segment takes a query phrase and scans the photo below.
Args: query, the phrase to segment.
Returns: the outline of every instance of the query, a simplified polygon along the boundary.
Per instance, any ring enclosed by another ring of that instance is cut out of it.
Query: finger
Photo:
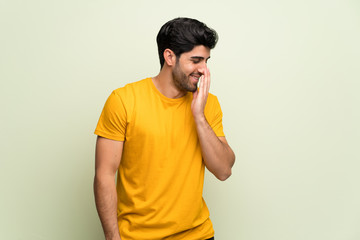
[[[197,89],[194,93],[193,91],[193,97],[192,104],[195,102],[198,96],[198,91]]]
[[[203,69],[200,69],[199,71],[202,75],[201,74],[200,84],[199,91],[202,95],[203,93],[203,89],[205,85],[204,82],[205,84],[205,73]]]
[[[208,69],[206,67],[204,74],[204,86],[203,93],[205,98],[206,98],[209,91],[210,83],[210,78]]]
[[[199,90],[200,98],[203,94],[205,86],[206,88],[205,83],[205,75],[204,73],[201,77],[199,88]]]
[[[207,76],[207,84],[206,88],[207,86],[206,93],[209,93],[210,86],[211,80],[210,76],[210,72],[208,68],[206,68]]]

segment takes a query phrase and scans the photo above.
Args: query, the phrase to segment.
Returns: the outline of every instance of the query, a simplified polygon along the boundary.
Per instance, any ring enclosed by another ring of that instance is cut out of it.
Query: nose
[[[198,66],[198,72],[201,72],[199,73],[204,74],[205,71],[207,67],[207,62],[206,61],[202,61]]]

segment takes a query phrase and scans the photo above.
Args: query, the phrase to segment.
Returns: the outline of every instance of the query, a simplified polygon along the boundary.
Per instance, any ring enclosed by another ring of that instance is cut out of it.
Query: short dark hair
[[[169,21],[162,26],[157,36],[158,54],[159,54],[161,69],[164,64],[164,58],[163,54],[165,49],[171,49],[175,54],[179,58],[182,53],[191,51],[194,47],[199,45],[203,45],[211,49],[214,48],[218,40],[218,36],[215,30],[208,27],[203,23],[195,19],[187,18],[180,18],[180,17]]]

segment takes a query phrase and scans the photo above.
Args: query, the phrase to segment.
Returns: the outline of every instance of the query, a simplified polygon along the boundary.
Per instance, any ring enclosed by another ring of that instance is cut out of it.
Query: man
[[[209,93],[210,81],[210,73],[206,63],[210,56],[210,49],[215,47],[217,40],[216,32],[197,20],[186,18],[177,18],[168,22],[160,29],[157,38],[161,69],[157,76],[129,84],[112,92],[105,105],[95,132],[98,136],[96,147],[96,172],[94,181],[95,201],[106,239],[139,240],[174,239],[198,240],[214,239],[214,232],[207,207],[202,197],[205,165],[218,179],[225,180],[230,176],[235,157],[224,136],[222,124],[222,113],[217,98]],[[114,177],[118,169],[117,185],[115,185]],[[198,90],[197,85],[201,78],[201,83]]]

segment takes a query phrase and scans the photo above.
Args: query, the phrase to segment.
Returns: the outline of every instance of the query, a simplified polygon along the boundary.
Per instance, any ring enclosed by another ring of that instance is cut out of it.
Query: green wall
[[[360,195],[359,186],[360,150],[360,2],[355,0],[311,1],[259,0],[189,1],[105,1],[96,0],[48,1],[3,0],[0,4],[0,100],[1,108],[0,149],[0,239],[9,240],[86,240],[104,239],[95,208],[92,190],[95,136],[93,132],[105,100],[112,90],[134,81],[157,74],[159,67],[155,38],[161,25],[174,17],[183,16],[198,18],[218,31],[220,39],[208,64],[212,74],[212,92],[218,96],[224,113],[224,126],[227,137],[237,156],[232,177],[221,183],[207,172],[204,195],[210,209],[218,240],[360,240]]]

